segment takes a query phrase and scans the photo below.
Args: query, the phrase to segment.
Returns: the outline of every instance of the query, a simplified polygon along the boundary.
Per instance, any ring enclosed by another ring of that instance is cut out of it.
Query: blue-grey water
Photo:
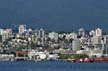
[[[108,71],[108,63],[74,63],[62,61],[46,61],[34,62],[30,61],[32,62],[26,61],[28,62],[24,61],[26,62],[19,61],[19,62],[14,61],[16,62],[0,62],[0,71]]]
[[[60,30],[67,31],[71,31],[76,29],[76,30],[81,27],[85,28],[86,29],[93,29],[97,27],[101,27],[103,29],[107,30],[108,22],[108,0],[0,0],[0,27],[15,27],[15,25],[22,24],[27,24],[28,27],[37,28],[43,28],[47,30],[60,31]]]

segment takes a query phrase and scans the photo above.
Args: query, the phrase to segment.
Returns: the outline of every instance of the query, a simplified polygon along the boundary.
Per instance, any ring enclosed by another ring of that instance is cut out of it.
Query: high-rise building
[[[0,29],[0,35],[4,34],[3,33],[3,29]]]
[[[40,42],[39,40],[40,44],[44,45],[45,41],[45,30],[41,29],[37,31],[37,36],[42,39],[41,40]]]
[[[26,25],[19,25],[19,34],[21,34],[25,32],[26,30]]]
[[[44,39],[45,35],[45,31],[43,29],[39,29],[41,30],[38,30],[38,35],[39,37],[43,37]]]
[[[80,28],[78,34],[80,36],[84,36],[85,34],[85,30],[82,28]]]
[[[5,29],[3,32],[2,37],[2,41],[4,41],[11,37],[12,37],[12,29]]]
[[[78,40],[73,40],[72,43],[72,50],[80,50],[81,48],[80,40],[76,39]]]
[[[102,36],[102,29],[98,28],[95,30],[95,35],[98,36]]]

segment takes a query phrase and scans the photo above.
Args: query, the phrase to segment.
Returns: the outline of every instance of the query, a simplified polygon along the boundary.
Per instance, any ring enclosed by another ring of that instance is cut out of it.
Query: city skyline
[[[73,29],[69,31],[61,30],[49,30],[43,27],[39,28],[41,27],[35,28],[31,28],[33,27],[28,26],[25,24],[20,24],[16,25],[12,25],[15,27],[10,26],[6,27],[8,26],[4,27],[0,27],[1,31],[2,29],[6,30],[4,29],[10,29],[14,32],[18,32],[19,30],[20,25],[21,26],[25,26],[26,30],[24,31],[31,30],[41,30],[42,29],[48,32],[52,32],[65,33],[71,33],[72,32],[77,33],[81,30],[84,30],[87,34],[87,32],[94,31],[99,28],[100,29],[103,31],[103,34],[107,34],[107,30],[102,29],[101,27],[97,27],[90,29],[86,29],[83,27],[81,27],[77,29],[71,28]]]
[[[108,0],[0,0],[0,71],[68,71],[87,71],[85,70],[92,71],[103,71],[101,70],[107,71],[108,69],[108,64],[107,66],[108,60]]]

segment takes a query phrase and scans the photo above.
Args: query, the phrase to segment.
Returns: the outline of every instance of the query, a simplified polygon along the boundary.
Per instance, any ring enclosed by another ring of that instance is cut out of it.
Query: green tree
[[[81,58],[90,57],[88,55],[84,54],[74,54],[73,57],[76,58]]]

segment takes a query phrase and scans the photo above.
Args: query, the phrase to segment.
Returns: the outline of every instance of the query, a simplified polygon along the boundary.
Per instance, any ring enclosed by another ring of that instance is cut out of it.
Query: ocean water
[[[108,71],[108,63],[101,63],[103,62],[99,63],[74,63],[62,61],[42,61],[38,62],[30,61],[14,61],[12,62],[0,62],[0,71]]]

